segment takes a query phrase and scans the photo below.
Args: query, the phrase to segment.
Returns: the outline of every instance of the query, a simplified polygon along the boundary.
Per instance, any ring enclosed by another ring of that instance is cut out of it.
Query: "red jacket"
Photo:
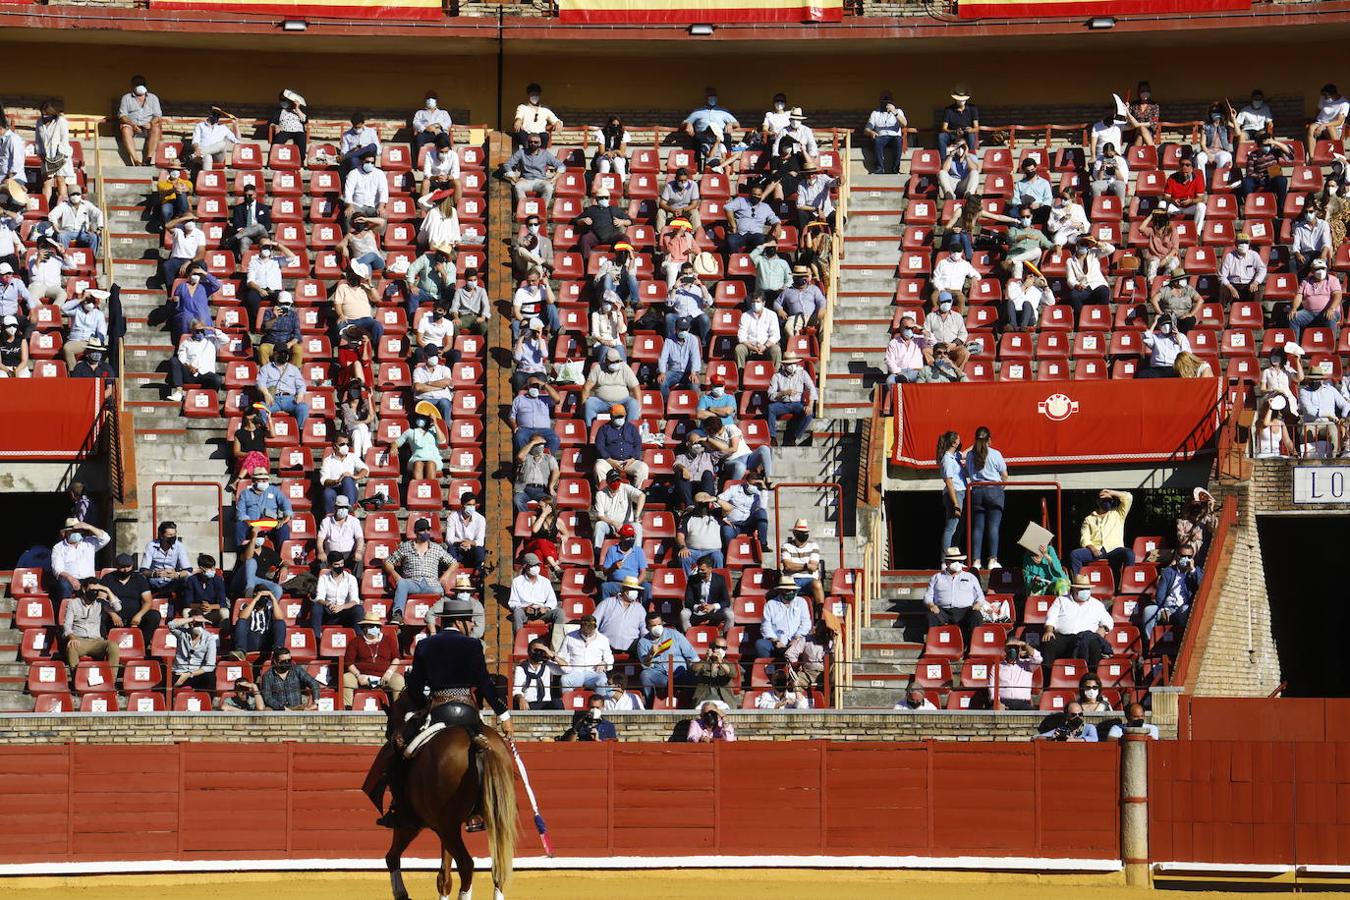
[[[391,664],[399,658],[398,642],[393,635],[384,634],[378,642],[369,642],[359,635],[347,646],[343,661],[343,672],[347,671],[354,665],[360,673],[367,675],[381,676],[387,671]]]

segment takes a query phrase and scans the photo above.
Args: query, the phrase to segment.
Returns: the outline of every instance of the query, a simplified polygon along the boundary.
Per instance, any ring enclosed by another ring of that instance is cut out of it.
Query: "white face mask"
[[[183,228],[185,233],[189,234],[193,233],[196,229],[196,223],[191,221],[184,223]]]
[[[964,567],[963,563],[960,561],[952,561],[947,564],[948,571],[954,574],[960,573]]]
[[[1080,589],[1075,592],[1075,599],[1079,602],[1085,602],[1091,598],[1092,593],[1090,589]]]
[[[1083,691],[1084,699],[1092,700],[1096,700],[1100,694],[1097,688],[1088,688]]]
[[[939,303],[939,310],[943,313],[951,312],[952,307],[952,302],[948,301],[943,301]]]
[[[774,104],[775,111],[782,112],[785,108],[785,103],[776,101]]]
[[[664,631],[664,624],[657,624],[650,626],[650,633],[655,638],[661,637]]]
[[[337,508],[334,513],[335,518],[340,521],[346,519],[349,514],[349,508]]]
[[[536,105],[541,101],[541,95],[537,94],[529,94],[528,99],[529,103]]]
[[[260,256],[265,259],[271,258],[272,254],[272,250],[268,248],[265,248],[260,251]]]
[[[626,421],[625,417],[619,416],[621,417],[616,417],[611,420],[613,424],[617,427],[622,427]]]
[[[719,398],[725,395],[725,390],[722,386],[719,386],[711,388],[710,392],[713,397]]]
[[[437,99],[433,98],[427,98],[425,102],[426,108],[429,110],[436,110],[438,103]]]
[[[527,226],[528,234],[534,235],[538,235],[540,232],[540,226],[532,224]]]
[[[373,172],[375,168],[374,162],[364,162],[361,166],[362,171],[367,174]]]
[[[148,88],[144,85],[139,85],[134,88],[133,93],[139,97],[145,96],[148,92]]]
[[[540,567],[537,565],[530,565],[525,568],[525,572],[528,576],[533,577],[539,574]]]

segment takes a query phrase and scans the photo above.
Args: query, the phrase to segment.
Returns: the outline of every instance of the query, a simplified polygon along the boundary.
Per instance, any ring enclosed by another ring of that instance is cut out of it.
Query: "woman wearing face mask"
[[[24,378],[31,377],[28,342],[23,338],[18,318],[12,315],[6,315],[3,320],[3,325],[0,329],[0,378]]]
[[[1060,596],[1068,592],[1070,582],[1067,574],[1053,546],[1048,543],[1035,550],[1027,550],[1024,556],[1022,566],[1022,578],[1027,595],[1039,595]]]
[[[243,416],[232,440],[232,449],[235,465],[227,490],[234,490],[238,479],[245,476],[257,467],[266,468],[271,465],[267,455],[266,440],[271,437],[270,421],[261,415],[257,405],[249,404],[243,409]]]
[[[533,553],[550,572],[561,571],[558,546],[572,536],[569,528],[559,509],[551,498],[546,497],[538,501],[537,508],[529,518],[530,534],[526,539],[522,548],[522,553]]]
[[[367,267],[372,273],[382,273],[385,267],[386,260],[381,248],[379,235],[365,216],[353,216],[348,233],[339,241],[335,248],[340,255],[343,267],[350,269],[355,262]]]
[[[1134,119],[1135,131],[1133,143],[1137,146],[1154,146],[1159,133],[1160,107],[1153,99],[1149,82],[1138,82],[1136,97],[1129,105],[1130,115]]]
[[[994,483],[976,486],[971,489],[972,543],[973,565],[975,569],[985,569],[983,550],[988,549],[988,569],[1001,568],[998,559],[1000,529],[1004,506],[1004,483],[1007,479],[1007,465],[1001,453],[991,446],[991,432],[987,427],[981,426],[976,430],[974,443],[967,456],[964,475],[967,483],[986,482]]]
[[[45,187],[51,181],[55,181],[54,194],[48,187],[48,193],[53,196],[53,206],[65,200],[68,186],[76,182],[68,124],[61,101],[50,97],[41,104],[40,115],[35,127],[35,148],[41,163],[41,175]]]
[[[453,251],[462,240],[462,232],[458,218],[455,193],[442,190],[427,194],[419,199],[418,204],[423,212],[423,218],[419,226],[417,242],[419,249],[425,252],[433,248],[444,247]]]
[[[1082,705],[1085,712],[1107,712],[1112,711],[1113,707],[1103,694],[1100,679],[1094,674],[1089,673],[1080,678],[1078,700]]]
[[[604,365],[606,360],[612,356],[619,364],[626,360],[626,337],[628,330],[628,315],[620,297],[612,292],[605,292],[591,313],[590,330],[588,337],[592,353],[597,363]]]
[[[626,175],[629,155],[628,145],[631,138],[620,117],[616,115],[607,116],[606,124],[601,128],[593,130],[593,138],[597,145],[594,160],[595,172],[603,174],[614,173],[619,177],[621,184]]]
[[[671,220],[658,240],[658,253],[666,280],[667,292],[673,290],[685,267],[691,264],[692,257],[696,252],[696,243],[692,225],[688,219],[678,217]]]
[[[1237,132],[1237,115],[1226,101],[1212,103],[1200,134],[1201,144],[1192,148],[1196,174],[1203,183],[1209,183],[1209,177],[1214,171],[1232,165]]]
[[[424,96],[423,106],[414,112],[411,119],[413,134],[412,148],[415,158],[425,144],[437,142],[441,137],[449,138],[452,130],[452,121],[448,112],[439,107],[439,97],[436,91],[428,90]]]
[[[1047,221],[1047,229],[1051,235],[1055,246],[1061,247],[1076,243],[1078,239],[1090,231],[1090,224],[1085,210],[1079,199],[1079,195],[1071,189],[1060,190],[1056,189]]]
[[[438,134],[433,137],[431,149],[427,150],[422,166],[423,176],[420,193],[423,197],[430,195],[450,191],[452,199],[457,201],[459,194],[459,181],[461,174],[461,161],[448,134]]]
[[[601,257],[594,281],[595,292],[602,296],[614,293],[630,306],[637,306],[640,299],[637,275],[637,257],[633,246],[624,240],[613,245],[613,256]]]
[[[1259,390],[1258,415],[1261,421],[1262,437],[1266,446],[1261,451],[1268,453],[1292,455],[1293,448],[1289,436],[1287,426],[1298,420],[1299,406],[1296,392],[1305,377],[1301,361],[1302,353],[1286,354],[1286,348],[1277,348],[1272,350],[1266,366],[1262,369]]]
[[[944,516],[940,553],[945,554],[947,549],[954,546],[953,539],[956,534],[964,506],[966,487],[964,460],[960,450],[961,439],[956,431],[946,431],[939,437],[936,447],[936,461],[944,483],[942,496]]]
[[[269,120],[269,135],[272,146],[291,144],[297,146],[301,161],[306,158],[308,134],[308,119],[304,97],[287,88],[279,93],[277,103]]]
[[[438,478],[443,465],[440,431],[435,422],[425,415],[415,415],[409,428],[402,433],[393,445],[394,450],[407,444],[412,450],[408,462],[408,476],[414,480],[433,480]]]

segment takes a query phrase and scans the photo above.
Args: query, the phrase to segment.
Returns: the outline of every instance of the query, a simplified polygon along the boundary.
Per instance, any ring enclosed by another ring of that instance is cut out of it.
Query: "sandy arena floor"
[[[691,897],[734,898],[738,900],[828,900],[876,900],[912,897],[928,900],[988,900],[993,890],[1000,900],[1101,900],[1139,896],[1143,893],[1124,886],[1120,875],[1047,877],[978,873],[944,873],[896,871],[762,870],[647,870],[631,872],[520,872],[514,877],[508,897],[521,900],[684,900]],[[341,874],[207,874],[188,876],[99,876],[75,878],[30,878],[0,879],[0,896],[8,900],[54,900],[72,898],[107,900],[177,900],[188,895],[197,900],[367,900],[390,897],[388,879],[384,874],[362,872]],[[433,874],[413,871],[404,877],[414,900],[437,900]],[[1192,900],[1258,896],[1247,892],[1182,892],[1170,896]],[[490,876],[482,871],[475,880],[474,898],[492,898]]]

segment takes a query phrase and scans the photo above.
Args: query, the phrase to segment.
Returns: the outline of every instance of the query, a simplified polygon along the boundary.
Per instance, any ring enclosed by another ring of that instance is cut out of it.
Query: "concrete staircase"
[[[225,485],[230,457],[223,420],[184,418],[179,404],[168,400],[167,361],[173,350],[162,314],[165,293],[158,274],[160,235],[153,231],[148,202],[155,168],[123,166],[112,137],[100,140],[114,281],[120,285],[126,324],[124,387],[127,407],[134,415],[137,479],[140,497],[139,509],[118,509],[115,524],[115,545],[119,551],[140,553],[152,535],[155,521],[175,520],[192,557],[203,551],[232,562],[232,553],[220,554],[220,510],[212,484]],[[154,489],[156,482],[194,481],[198,487],[170,486]]]
[[[19,660],[19,651],[22,634],[13,624],[17,601],[8,595],[10,578],[8,574],[0,575],[0,713],[12,711],[32,711],[35,699],[25,693],[28,666]]]

